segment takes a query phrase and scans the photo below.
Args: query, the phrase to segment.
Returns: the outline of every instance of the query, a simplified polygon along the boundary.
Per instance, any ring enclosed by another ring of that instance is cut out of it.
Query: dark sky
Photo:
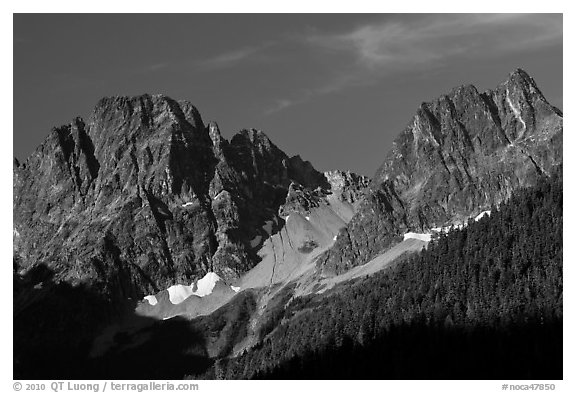
[[[552,104],[562,109],[562,15],[433,14],[429,15],[354,14],[322,15],[211,14],[163,15],[18,15],[14,17],[14,155],[23,160],[41,143],[52,127],[67,123],[75,116],[87,117],[100,97],[114,95],[165,94],[175,99],[188,99],[199,109],[205,121],[217,120],[224,136],[229,138],[240,129],[254,127],[262,130],[289,155],[299,154],[320,170],[347,169],[371,176],[380,164],[393,139],[409,122],[419,104],[432,99],[461,84],[472,83],[482,90],[494,87],[516,68],[523,68],[534,77],[540,88]]]

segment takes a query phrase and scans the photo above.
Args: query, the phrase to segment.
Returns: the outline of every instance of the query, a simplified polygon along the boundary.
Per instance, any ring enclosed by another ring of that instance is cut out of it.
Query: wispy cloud
[[[240,48],[216,54],[203,58],[198,58],[179,60],[169,60],[145,65],[134,69],[130,69],[129,73],[138,75],[152,73],[169,69],[176,69],[184,67],[200,70],[220,69],[237,65],[243,61],[256,56],[260,59],[262,58],[261,52],[272,45],[272,42],[266,42],[259,45]]]
[[[236,65],[257,55],[261,56],[261,53],[266,49],[274,45],[274,42],[265,42],[259,45],[251,46],[235,49],[197,60],[193,61],[191,65],[201,68],[222,68]]]
[[[506,51],[520,51],[539,47],[553,43],[562,42],[562,19],[561,15],[545,14],[450,14],[448,15],[431,15],[407,19],[387,20],[381,23],[364,25],[342,34],[314,35],[307,37],[308,43],[327,49],[354,53],[360,64],[370,68],[380,67],[397,68],[429,65],[446,60],[456,56],[483,56],[497,54]]]
[[[265,115],[270,115],[281,111],[296,104],[301,102],[302,98],[301,97],[300,101],[294,99],[286,98],[282,98],[277,100],[267,109],[264,112]]]
[[[258,47],[247,47],[216,55],[196,62],[197,65],[205,67],[219,67],[228,66],[239,62],[245,59],[259,51],[261,49]]]
[[[137,75],[143,75],[147,74],[152,73],[166,69],[171,66],[170,62],[156,62],[158,63],[146,64],[141,66],[133,69],[128,70],[129,75],[130,74]]]
[[[161,63],[157,63],[151,64],[143,68],[143,70],[150,72],[152,72],[160,70],[168,67],[170,63],[166,62],[159,62]]]
[[[340,77],[330,79],[325,83],[318,86],[299,90],[294,96],[281,98],[275,101],[264,113],[266,115],[272,115],[290,107],[308,102],[317,97],[322,96],[340,91],[348,87],[365,84],[367,81],[351,73],[349,73],[338,76]]]

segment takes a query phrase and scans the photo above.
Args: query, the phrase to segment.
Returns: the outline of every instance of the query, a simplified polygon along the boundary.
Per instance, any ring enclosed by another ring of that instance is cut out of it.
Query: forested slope
[[[508,202],[492,209],[492,215],[461,229],[441,235],[423,252],[392,268],[334,291],[326,296],[314,295],[293,300],[281,313],[281,323],[255,347],[238,358],[218,360],[205,378],[271,378],[294,379],[322,378],[363,379],[500,379],[562,379],[562,180],[557,176],[542,180],[537,186],[517,191]]]

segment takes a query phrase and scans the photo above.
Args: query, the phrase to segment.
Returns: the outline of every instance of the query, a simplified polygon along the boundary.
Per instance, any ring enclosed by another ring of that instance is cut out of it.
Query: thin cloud
[[[298,103],[300,103],[292,99],[284,98],[275,101],[264,113],[266,115],[271,115],[273,114],[281,111]]]
[[[257,56],[261,60],[261,52],[272,45],[272,42],[267,42],[260,45],[241,48],[217,54],[210,57],[199,59],[176,60],[156,63],[144,66],[130,71],[133,74],[144,74],[151,73],[168,69],[175,69],[184,67],[193,68],[200,70],[217,69],[229,67],[236,65],[250,58]]]
[[[145,66],[145,71],[153,72],[156,71],[166,68],[169,66],[169,63],[165,62],[161,63],[158,63],[152,64],[146,67]]]
[[[273,42],[267,42],[260,45],[241,48],[222,53],[203,59],[194,61],[192,65],[202,68],[220,68],[232,66],[257,55],[274,44]]]
[[[285,97],[277,100],[263,113],[266,115],[271,115],[277,113],[295,105],[303,104],[312,100],[317,97],[338,92],[350,87],[363,85],[369,82],[365,79],[351,73],[346,74],[342,74],[317,87],[305,89],[300,91],[292,97]]]
[[[195,65],[206,67],[223,67],[231,65],[237,63],[254,54],[260,49],[256,48],[243,48],[241,49],[235,50],[225,53],[219,54],[210,58],[205,59],[197,61]]]
[[[522,51],[562,42],[562,16],[551,14],[450,14],[448,15],[434,15],[417,18],[390,20],[377,24],[364,25],[344,34],[320,35],[312,35],[306,38],[310,44],[330,50],[352,53],[360,64],[369,68],[383,67],[394,68],[427,66],[444,61],[456,56],[480,56],[493,55],[507,51]]]
[[[152,73],[168,68],[171,64],[168,62],[158,62],[160,63],[155,63],[143,66],[129,71],[129,73],[137,75]]]

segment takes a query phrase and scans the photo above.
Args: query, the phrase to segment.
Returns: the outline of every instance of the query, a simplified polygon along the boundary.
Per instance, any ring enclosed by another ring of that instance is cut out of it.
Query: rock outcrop
[[[548,175],[562,167],[562,113],[547,102],[531,77],[521,70],[516,70],[496,89],[480,93],[474,86],[468,85],[459,87],[431,102],[422,104],[405,130],[398,136],[372,181],[363,204],[347,226],[339,233],[335,245],[318,259],[318,264],[326,274],[341,273],[351,268],[365,263],[400,240],[402,234],[410,230],[421,232],[463,221],[507,199],[516,188],[533,185],[539,176]]]

